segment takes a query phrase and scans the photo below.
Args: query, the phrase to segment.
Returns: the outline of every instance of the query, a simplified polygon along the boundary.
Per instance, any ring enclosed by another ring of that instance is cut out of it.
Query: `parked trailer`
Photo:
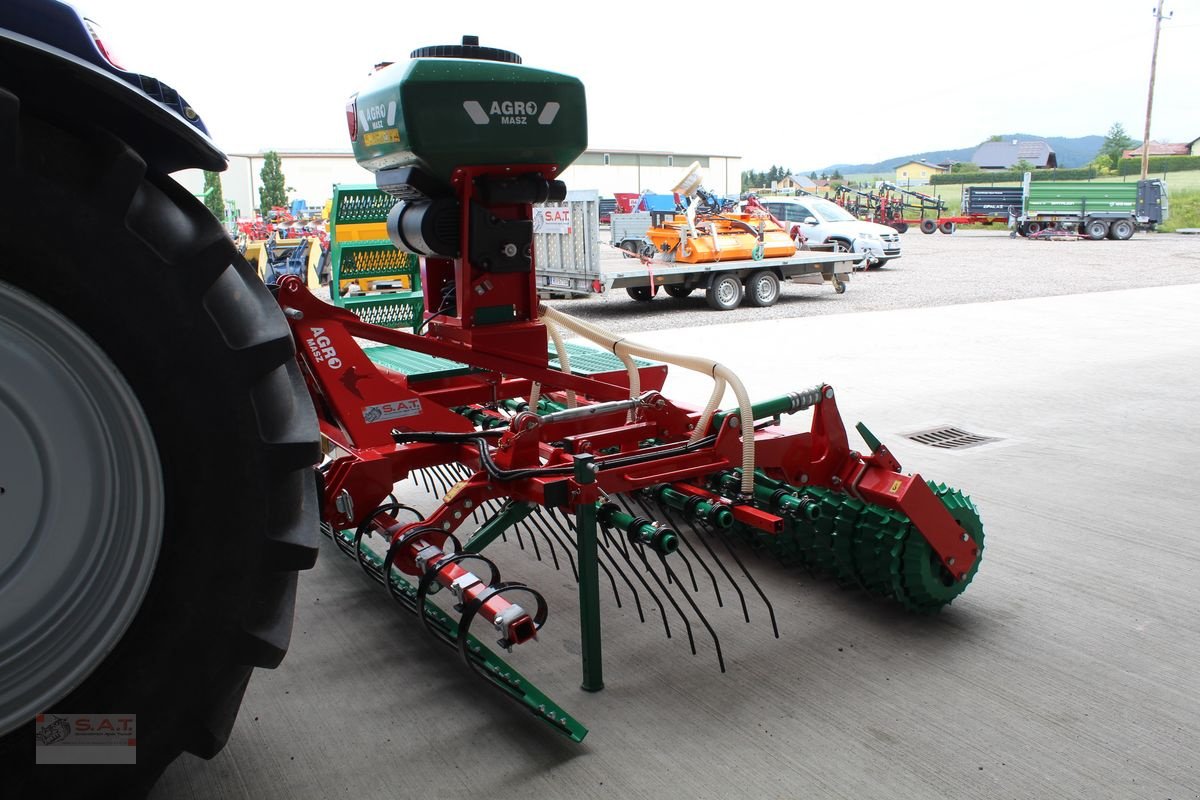
[[[1150,230],[1167,219],[1169,214],[1166,182],[1157,179],[1132,182],[1032,182],[1030,173],[1025,173],[1022,190],[1022,211],[1015,221],[1014,235],[1028,236],[1050,228],[1083,235],[1092,240],[1107,239],[1128,240],[1137,229]]]
[[[745,259],[700,263],[667,262],[654,259],[656,252],[646,235],[655,212],[645,211],[613,215],[612,244],[625,252],[635,266],[628,269],[602,271],[593,285],[598,293],[623,288],[635,301],[648,302],[662,289],[673,298],[687,297],[699,288],[705,290],[707,303],[716,310],[730,310],[745,301],[752,306],[767,307],[778,301],[781,280],[811,284],[829,283],[838,294],[844,293],[849,274],[862,259],[861,253],[833,252],[833,247],[818,246],[796,252],[793,256],[779,258]]]
[[[633,300],[648,302],[657,294],[660,287],[672,298],[685,298],[698,289],[704,289],[709,306],[717,310],[730,310],[739,306],[743,300],[753,307],[768,307],[778,302],[781,281],[819,285],[828,282],[838,294],[844,293],[851,272],[862,258],[859,253],[800,251],[792,257],[691,264],[638,260],[638,266],[629,269],[601,272],[597,282],[598,292],[624,288]]]

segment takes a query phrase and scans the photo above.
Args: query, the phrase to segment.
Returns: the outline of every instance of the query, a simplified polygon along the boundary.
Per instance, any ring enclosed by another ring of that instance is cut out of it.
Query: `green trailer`
[[[1025,173],[1022,192],[1022,212],[1016,223],[1016,234],[1027,236],[1046,230],[1054,230],[1080,234],[1094,240],[1105,239],[1128,240],[1136,230],[1152,230],[1168,217],[1167,187],[1163,180],[1144,180],[1135,182],[1067,181],[1031,181],[1031,173]]]

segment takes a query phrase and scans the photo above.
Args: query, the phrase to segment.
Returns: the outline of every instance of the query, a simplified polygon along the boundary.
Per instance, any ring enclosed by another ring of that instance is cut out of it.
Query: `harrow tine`
[[[429,483],[425,468],[421,468],[414,471],[419,474],[422,485],[426,493],[432,494],[433,492]]]
[[[721,540],[729,554],[765,604],[768,611],[775,638],[779,638],[779,630],[773,606],[735,551],[729,541],[718,533],[717,537]],[[707,529],[712,530],[703,520],[701,524]]]
[[[719,586],[714,573],[704,560],[701,555],[690,542],[688,538],[681,536],[680,539],[703,569],[704,569],[710,578],[718,607],[723,607],[723,601]],[[664,504],[661,508],[664,519],[670,527],[677,531],[682,530],[672,517]],[[699,538],[699,533],[695,531],[695,527],[691,526],[693,531]]]
[[[637,551],[647,572],[659,586],[677,613],[684,624],[692,654],[697,654],[692,626],[683,611],[670,592],[667,586],[657,572],[653,570],[645,556],[644,547],[634,544],[633,549]],[[671,577],[671,571],[668,571],[668,581]]]
[[[688,603],[708,632],[713,642],[717,657],[720,670],[722,673],[726,672],[725,664],[719,638],[703,613],[681,582],[677,580],[679,587],[680,593]],[[663,555],[658,553],[659,560],[669,575],[674,571]],[[693,646],[693,654],[696,651]]]
[[[676,553],[683,562],[687,569],[693,587],[693,591],[698,593],[699,589],[694,572],[689,561],[682,551],[677,550]],[[651,518],[656,518],[656,512],[650,508],[641,495],[634,495],[634,500],[647,516]],[[674,528],[677,532],[680,529]]]
[[[707,536],[701,535],[696,536],[721,570],[738,596],[743,613],[744,619],[746,623],[750,623],[750,617],[745,597],[738,583],[733,577],[724,563],[718,556],[707,540]],[[694,527],[700,534],[700,529]],[[711,528],[707,532],[711,534]]]
[[[542,507],[538,506],[535,509],[535,513],[526,518],[527,522],[533,526],[543,536],[550,547],[551,556],[556,570],[560,570],[561,568],[554,541],[554,537],[545,529],[541,525],[535,517],[540,516]],[[570,562],[576,581],[578,580],[578,575],[576,566],[572,557]],[[569,549],[564,547],[569,558],[570,556]],[[558,544],[562,546],[561,539]]]
[[[523,520],[516,524],[521,526],[529,536],[530,540],[536,559],[540,562],[542,559],[536,536],[531,528]]]
[[[642,575],[637,571],[628,555],[618,548],[613,547],[629,565],[634,576],[642,585],[653,599],[661,617],[666,638],[672,638],[671,630],[665,609],[665,605]],[[632,589],[632,585],[624,571],[620,569],[610,551],[610,546],[614,539],[620,540],[620,536],[615,536],[607,526],[599,525],[601,535],[608,545],[599,549],[607,555]],[[646,621],[636,590],[634,590],[635,601],[641,621]]]
[[[645,620],[638,592],[620,566],[608,551],[606,546],[599,546],[597,551],[604,554],[612,564],[612,570],[603,561],[598,558],[597,563],[598,567],[608,576],[616,604],[619,609],[623,606],[612,571],[615,570],[630,589],[641,621]],[[578,549],[577,539],[571,535],[575,530],[574,525],[568,516],[564,513],[565,526],[560,527],[567,541],[571,543],[571,548],[565,548],[569,554],[572,549]],[[558,523],[554,508],[549,509],[551,519]],[[602,545],[603,542],[598,541],[598,545]],[[576,581],[579,575],[576,571]],[[573,570],[575,565],[572,559]]]

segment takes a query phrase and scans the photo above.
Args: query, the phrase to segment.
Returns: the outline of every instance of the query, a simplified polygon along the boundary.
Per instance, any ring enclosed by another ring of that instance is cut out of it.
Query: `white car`
[[[836,250],[865,254],[869,267],[878,267],[901,256],[900,235],[894,228],[871,222],[859,220],[844,209],[831,201],[816,197],[799,197],[795,198],[769,198],[759,200],[785,227],[793,236],[798,229],[809,244],[833,243]]]

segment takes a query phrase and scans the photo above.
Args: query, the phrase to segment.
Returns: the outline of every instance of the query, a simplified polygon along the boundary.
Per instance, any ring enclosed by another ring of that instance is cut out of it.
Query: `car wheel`
[[[747,281],[745,286],[746,302],[753,307],[770,307],[778,301],[780,294],[780,282],[776,275],[768,270],[763,270],[753,274]]]
[[[739,307],[744,295],[744,289],[741,281],[734,274],[726,274],[715,277],[706,294],[706,300],[710,307],[716,310],[726,311]]]
[[[634,300],[640,302],[647,302],[651,301],[658,291],[658,286],[651,287],[643,285],[626,287],[627,294]]]
[[[1103,239],[1107,237],[1109,230],[1109,223],[1101,219],[1092,219],[1087,221],[1084,227],[1084,232],[1088,239],[1095,241]]]
[[[1135,231],[1135,227],[1132,221],[1125,219],[1119,219],[1112,222],[1108,233],[1109,237],[1115,240],[1127,240],[1131,238]]]

